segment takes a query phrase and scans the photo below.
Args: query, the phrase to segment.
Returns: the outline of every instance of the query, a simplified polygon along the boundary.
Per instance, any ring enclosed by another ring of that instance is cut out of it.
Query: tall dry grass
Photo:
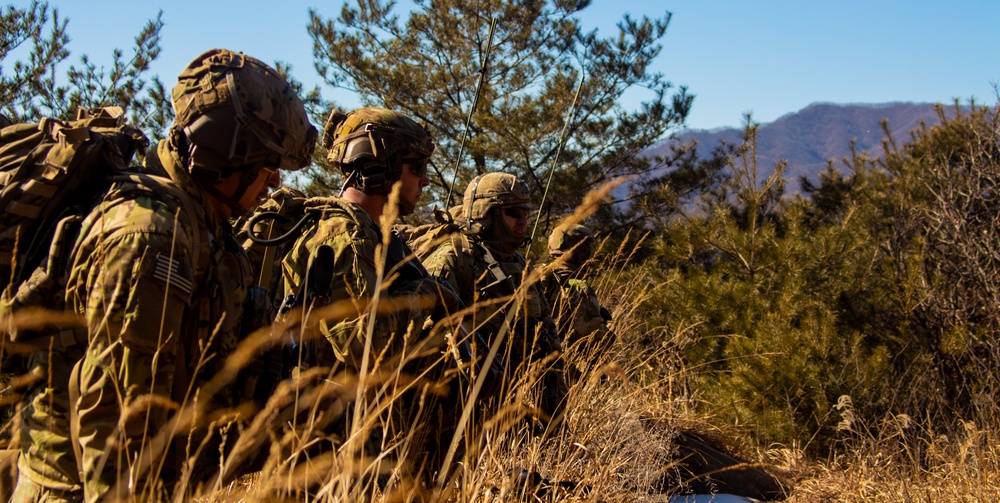
[[[541,429],[533,420],[539,381],[551,359],[507,376],[487,413],[476,405],[483,386],[475,366],[455,360],[456,344],[468,334],[455,330],[442,337],[423,337],[419,326],[402,336],[396,354],[367,346],[366,359],[356,372],[339,365],[304,368],[279,384],[265,405],[245,404],[230,411],[207,410],[208,400],[179,404],[169,426],[146,440],[161,451],[194,429],[233,420],[226,449],[215,455],[214,474],[195,473],[194,463],[187,463],[174,501],[435,501],[665,501],[670,496],[649,489],[676,476],[677,455],[672,440],[681,430],[697,431],[750,462],[774,466],[795,484],[788,501],[1000,501],[996,424],[968,424],[963,432],[945,435],[922,428],[919,418],[895,417],[872,427],[851,422],[849,402],[843,408],[845,435],[843,450],[829,460],[806,459],[796,446],[757,446],[739,425],[722,425],[699,413],[697,391],[686,386],[690,373],[676,347],[687,335],[649,326],[637,309],[643,300],[669,285],[652,284],[635,275],[630,267],[643,237],[631,236],[613,249],[605,249],[591,268],[597,271],[593,283],[600,299],[615,315],[608,328],[619,336],[612,350],[596,355],[568,346],[562,356],[567,362],[593,362],[569,388],[563,417]],[[379,293],[365,303],[355,298],[310,312],[300,311],[248,337],[228,359],[222,371],[190,394],[204,398],[229,386],[265,349],[289,334],[299,334],[299,344],[322,341],[317,319],[338,320],[362,314],[369,317],[421,306],[389,299],[379,287]],[[433,439],[437,432],[424,413],[450,391],[461,398],[450,412],[453,418],[466,418],[459,441]],[[443,459],[425,453],[431,439],[448,447],[450,462],[443,466],[422,464]],[[540,274],[528,275],[511,300],[516,303]],[[586,205],[568,220],[582,221],[590,210]],[[494,356],[506,360],[500,343],[491,348]],[[380,284],[395,273],[379,270]],[[17,402],[8,387],[4,403]],[[377,253],[387,253],[388,233]]]

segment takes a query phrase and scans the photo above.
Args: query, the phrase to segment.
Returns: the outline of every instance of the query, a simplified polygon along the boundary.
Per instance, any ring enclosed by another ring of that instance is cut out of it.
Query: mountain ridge
[[[764,178],[771,173],[776,162],[783,160],[789,164],[785,174],[788,192],[799,192],[799,180],[803,177],[816,181],[819,173],[825,170],[830,159],[836,167],[843,169],[845,165],[841,160],[851,156],[851,141],[855,139],[857,151],[881,156],[882,143],[885,138],[881,123],[885,120],[894,139],[901,144],[909,141],[911,132],[923,123],[932,126],[940,121],[936,104],[903,102],[837,104],[829,102],[815,102],[798,111],[785,114],[771,122],[760,124],[757,133],[757,160]],[[697,140],[697,152],[700,157],[707,157],[720,141],[739,144],[744,128],[722,127],[720,128],[682,130],[674,136],[647,150],[646,154],[651,156],[667,154],[671,146]],[[954,115],[954,107],[945,109],[949,117]]]

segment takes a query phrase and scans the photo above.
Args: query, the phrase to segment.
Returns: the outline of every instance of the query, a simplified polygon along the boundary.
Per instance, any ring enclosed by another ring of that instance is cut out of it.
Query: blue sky
[[[679,0],[596,0],[581,16],[585,24],[609,36],[623,14],[661,16],[669,9],[674,15],[655,69],[676,85],[685,85],[697,96],[687,126],[698,129],[741,125],[744,114],[751,111],[756,122],[768,122],[813,103],[951,102],[955,97],[965,102],[974,97],[981,104],[995,104],[994,84],[1000,80],[1000,1],[984,0],[943,2],[922,0]],[[308,85],[320,83],[312,67],[311,42],[305,29],[310,5],[329,18],[337,16],[342,0],[317,1],[195,0],[148,1],[124,0],[49,0],[69,22],[71,61],[86,53],[99,65],[109,65],[112,48],[128,50],[141,25],[163,9],[162,53],[153,70],[169,86],[188,61],[204,50],[215,46],[239,50],[270,63],[280,59],[293,65],[293,74]],[[322,87],[324,95],[347,107],[358,104],[351,95]],[[639,89],[624,101],[637,103],[643,96]],[[27,6],[29,0],[15,0],[12,5]]]

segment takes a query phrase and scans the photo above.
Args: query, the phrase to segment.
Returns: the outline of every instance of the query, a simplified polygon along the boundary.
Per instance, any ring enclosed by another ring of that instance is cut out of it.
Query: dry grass
[[[905,416],[887,420],[878,431],[858,434],[853,446],[829,461],[810,463],[807,469],[801,470],[800,480],[789,502],[859,501],[872,502],[973,502],[1000,501],[1000,460],[995,427],[987,429],[968,423],[964,431],[952,436],[940,435],[923,428]]]
[[[262,408],[241,407],[223,412],[204,409],[209,400],[180,404],[169,427],[148,441],[161,448],[193,427],[239,419],[227,452],[218,456],[217,474],[207,478],[188,467],[181,480],[205,480],[200,488],[190,487],[176,499],[194,496],[205,502],[258,501],[604,501],[608,502],[667,501],[668,495],[649,491],[651,484],[672,473],[678,459],[671,440],[681,430],[696,430],[751,462],[773,466],[793,484],[789,502],[863,501],[1000,501],[996,424],[966,425],[964,431],[947,437],[922,428],[910,418],[896,417],[870,430],[851,424],[841,453],[829,460],[809,460],[795,447],[757,445],[736,426],[718,424],[699,414],[686,385],[689,373],[675,348],[686,333],[665,334],[636,315],[638,304],[664,286],[648,284],[628,276],[627,269],[641,236],[603,254],[595,287],[615,316],[610,328],[619,336],[613,351],[597,355],[579,354],[569,347],[563,356],[569,361],[597,361],[569,390],[564,416],[541,432],[531,418],[538,414],[532,405],[547,359],[504,382],[489,415],[474,405],[482,384],[471,367],[454,363],[452,355],[460,332],[445,338],[419,339],[416,329],[402,341],[404,351],[396,355],[371,350],[359,373],[345,372],[343,368],[311,368],[283,382]],[[446,388],[464,393],[453,415],[468,419],[452,463],[444,467],[424,465],[423,447],[434,430],[418,420]],[[314,319],[289,316],[284,323],[250,336],[228,360],[222,372],[191,395],[205,397],[225,387],[278,334],[295,332],[318,338]],[[335,304],[316,314],[340,320],[359,309],[372,314],[401,307],[377,296],[368,303]],[[429,354],[444,374],[413,373],[413,361],[426,362]],[[518,473],[538,473],[554,485],[530,487]],[[601,198],[597,194],[570,219],[581,222]],[[258,469],[245,474],[259,452]],[[639,347],[638,341],[660,341]]]

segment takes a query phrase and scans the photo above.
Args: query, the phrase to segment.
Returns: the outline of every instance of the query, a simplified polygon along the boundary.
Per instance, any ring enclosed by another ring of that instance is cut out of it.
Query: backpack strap
[[[499,288],[504,292],[503,295],[512,295],[516,290],[516,286],[513,279],[509,275],[504,272],[502,266],[489,249],[477,239],[471,238],[467,239],[476,249],[481,256],[492,279],[491,283],[481,286],[476,285],[479,293],[484,296],[489,296],[491,291]]]

